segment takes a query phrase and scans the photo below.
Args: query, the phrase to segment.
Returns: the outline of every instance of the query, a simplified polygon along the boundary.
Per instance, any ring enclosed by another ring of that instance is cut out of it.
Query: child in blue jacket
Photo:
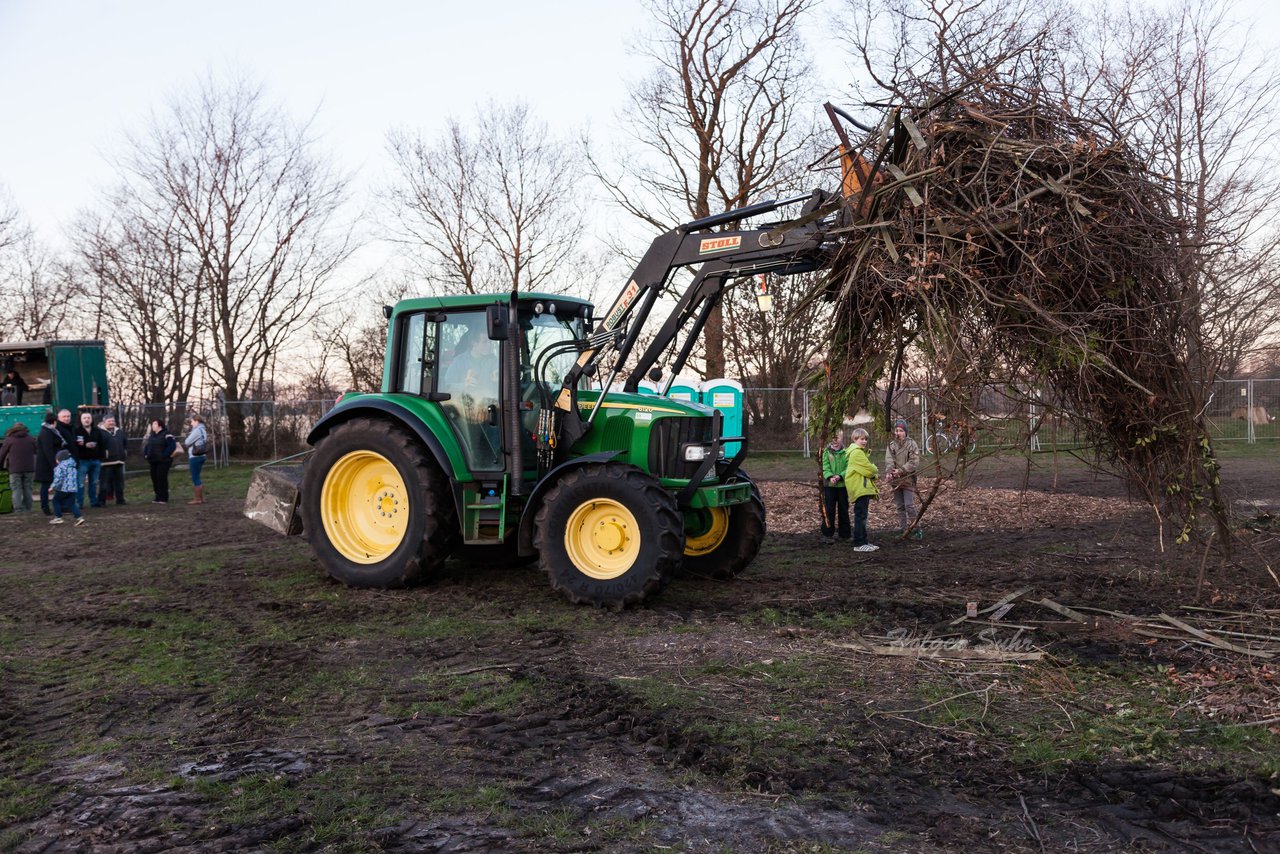
[[[63,511],[68,509],[72,512],[77,526],[83,525],[85,521],[81,513],[77,496],[79,487],[76,461],[72,459],[70,452],[64,449],[57,452],[55,458],[56,462],[50,489],[53,494],[52,503],[54,518],[50,520],[50,524],[63,524]]]

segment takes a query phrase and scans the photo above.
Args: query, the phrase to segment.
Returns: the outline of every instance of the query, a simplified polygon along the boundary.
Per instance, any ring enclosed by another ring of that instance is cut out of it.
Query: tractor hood
[[[713,413],[712,407],[697,403],[675,400],[650,394],[609,391],[601,407],[605,410],[630,410],[640,413],[650,413],[651,417],[675,415],[679,416],[710,417]],[[580,391],[577,396],[579,409],[590,411],[595,405],[600,396],[600,391]]]

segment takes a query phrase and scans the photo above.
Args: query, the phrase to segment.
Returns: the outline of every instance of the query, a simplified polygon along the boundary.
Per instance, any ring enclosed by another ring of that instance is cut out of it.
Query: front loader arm
[[[818,189],[809,194],[780,200],[763,202],[685,223],[657,238],[639,263],[628,284],[605,315],[596,331],[611,331],[629,323],[629,332],[619,348],[618,363],[625,363],[666,281],[675,269],[699,264],[703,265],[659,335],[662,345],[655,352],[653,344],[645,352],[660,354],[684,325],[675,318],[685,319],[704,308],[708,313],[718,300],[726,282],[745,276],[769,272],[785,274],[814,270],[826,263],[820,251],[826,234],[820,219],[835,209],[839,199]],[[766,229],[708,232],[712,228],[770,212],[801,201],[807,201],[799,218]],[[574,367],[566,376],[555,407],[565,412],[576,412],[573,392],[584,369],[600,354],[598,347],[583,350]],[[638,378],[656,359],[656,355],[634,372],[627,388],[633,389]]]

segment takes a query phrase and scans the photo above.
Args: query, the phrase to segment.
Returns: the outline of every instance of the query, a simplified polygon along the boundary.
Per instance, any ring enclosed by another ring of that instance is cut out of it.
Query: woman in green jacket
[[[869,504],[872,497],[878,497],[878,487],[876,483],[878,469],[871,461],[866,451],[870,436],[865,429],[857,428],[852,432],[852,445],[846,453],[847,464],[844,480],[850,501],[853,505],[853,543],[855,551],[868,552],[877,551],[879,547],[869,543],[867,535],[867,520]]]

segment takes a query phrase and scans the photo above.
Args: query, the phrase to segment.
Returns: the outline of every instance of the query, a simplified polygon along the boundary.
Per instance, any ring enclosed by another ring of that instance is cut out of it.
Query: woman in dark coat
[[[46,416],[37,436],[37,453],[34,480],[40,487],[39,492],[41,508],[44,515],[53,515],[50,503],[49,487],[52,482],[57,452],[64,449],[71,450],[63,433],[58,430],[56,417],[51,410]]]
[[[168,504],[169,488],[168,478],[173,456],[177,448],[177,442],[174,436],[168,432],[163,421],[157,419],[151,421],[150,429],[143,446],[143,456],[148,461],[155,495],[153,503]]]

